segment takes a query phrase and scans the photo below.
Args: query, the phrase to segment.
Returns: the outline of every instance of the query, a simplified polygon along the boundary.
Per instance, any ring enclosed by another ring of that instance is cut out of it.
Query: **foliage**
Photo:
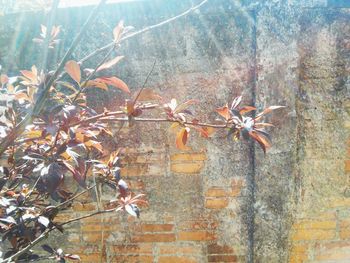
[[[124,211],[135,217],[140,217],[140,206],[147,205],[144,195],[131,192],[127,184],[121,177],[120,159],[122,155],[122,149],[116,149],[111,153],[105,151],[102,144],[103,137],[112,135],[110,122],[130,123],[131,128],[134,122],[167,122],[176,132],[175,145],[180,150],[187,150],[189,136],[193,130],[206,138],[212,135],[215,130],[222,129],[226,130],[229,137],[235,140],[251,138],[260,144],[265,153],[271,144],[269,135],[263,128],[273,125],[261,121],[264,115],[281,106],[268,107],[259,114],[251,115],[256,109],[252,106],[240,106],[242,97],[235,98],[230,106],[226,105],[216,110],[221,119],[214,124],[199,121],[191,109],[199,102],[193,99],[179,104],[175,98],[169,102],[165,101],[151,90],[143,88],[132,96],[130,90],[125,82],[116,76],[106,75],[106,69],[114,67],[124,58],[120,56],[108,60],[112,52],[108,52],[103,60],[93,69],[84,68],[82,63],[73,60],[63,61],[65,73],[47,71],[34,66],[29,70],[22,70],[18,76],[1,75],[1,94],[5,94],[13,100],[1,117],[1,158],[7,162],[1,169],[0,178],[0,232],[3,240],[9,244],[8,248],[2,256],[4,262],[27,262],[32,260],[51,259],[61,262],[67,260],[79,260],[79,256],[64,253],[60,248],[53,248],[46,244],[41,247],[47,255],[37,255],[30,249],[46,238],[54,229],[63,232],[65,225],[89,217],[104,213],[112,213]],[[102,210],[64,222],[58,223],[56,219],[59,214],[70,207],[78,197],[102,184],[110,186],[116,192],[116,199],[110,201],[108,210]],[[87,90],[92,89],[108,90],[113,88],[131,97],[117,111],[106,110],[99,114],[86,102]],[[49,29],[42,25],[40,36],[33,41],[47,48],[55,48],[59,40],[60,26],[54,26]],[[122,40],[131,34],[121,21],[114,29],[112,51],[119,46]],[[71,176],[81,189],[80,193],[75,195],[65,187],[64,181]],[[164,113],[153,118],[143,117],[146,111],[152,113],[155,108]],[[141,97],[159,101],[155,104],[138,101]]]

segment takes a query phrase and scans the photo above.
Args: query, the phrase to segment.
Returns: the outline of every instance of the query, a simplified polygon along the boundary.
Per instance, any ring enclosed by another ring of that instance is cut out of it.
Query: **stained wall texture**
[[[331,1],[243,1],[211,0],[198,11],[174,22],[125,42],[117,53],[125,55],[124,62],[112,72],[126,81],[132,90],[140,89],[155,60],[155,66],[147,85],[169,100],[175,96],[180,102],[190,98],[198,99],[202,102],[196,110],[199,116],[214,121],[217,116],[213,109],[223,105],[237,95],[243,95],[247,104],[255,104],[259,110],[269,105],[287,105],[286,109],[272,114],[267,119],[277,126],[271,130],[273,146],[265,157],[258,147],[252,148],[250,143],[228,141],[221,133],[208,140],[193,135],[188,153],[174,148],[174,136],[165,124],[139,125],[132,129],[123,128],[106,147],[124,146],[127,153],[123,160],[122,174],[135,191],[146,193],[150,206],[143,209],[140,220],[119,214],[87,219],[71,226],[64,235],[58,235],[54,241],[64,246],[67,251],[80,253],[84,262],[303,262],[350,262],[350,180],[349,101],[350,11]],[[104,9],[74,55],[77,60],[111,40],[111,31],[120,19],[137,28],[156,23],[187,9],[191,5],[190,1],[155,1],[151,0],[111,5]],[[37,35],[44,15],[23,14],[0,17],[0,63],[9,73],[40,63],[39,48],[31,44],[31,39]],[[51,66],[55,64],[83,23],[91,8],[60,10],[57,20],[63,29],[62,43],[51,55]],[[106,93],[90,91],[89,102],[100,110],[102,105],[116,110],[124,97],[119,92]],[[61,216],[60,221],[95,211],[98,207],[90,195],[82,196],[79,203]],[[107,188],[102,190],[106,202],[115,194]],[[102,58],[98,57],[87,65],[92,65]]]

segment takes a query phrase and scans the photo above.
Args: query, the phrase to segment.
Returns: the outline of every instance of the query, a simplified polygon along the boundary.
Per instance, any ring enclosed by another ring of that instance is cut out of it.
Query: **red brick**
[[[125,256],[115,255],[117,256],[112,256],[109,262],[132,263],[153,263],[154,261],[154,260],[153,256],[139,255],[141,256],[135,255],[123,255]],[[97,261],[93,263],[100,262],[98,261]],[[106,262],[105,260],[104,262]]]
[[[316,243],[315,249],[322,251],[336,249],[340,249],[346,247],[350,247],[350,241],[332,241],[328,242],[322,242]]]
[[[135,236],[132,238],[133,242],[172,242],[176,240],[175,234],[142,234],[144,235],[139,235]]]
[[[224,208],[228,206],[229,202],[227,198],[218,198],[214,199],[206,199],[205,206],[206,208],[213,209],[220,209]]]
[[[350,260],[350,250],[348,246],[347,248],[339,249],[328,250],[316,255],[316,260],[325,261],[330,261],[335,262],[333,261],[340,262],[349,262]]]
[[[202,162],[195,162],[191,163],[172,163],[170,168],[172,172],[177,173],[192,174],[196,174],[200,173],[200,172],[204,166],[204,163]]]
[[[159,258],[158,263],[196,263],[200,262],[192,258],[176,256],[162,256],[160,257]]]
[[[98,254],[102,251],[100,246],[100,243],[94,244],[89,244],[88,246],[82,242],[81,243],[71,244],[69,244],[73,247],[71,248],[64,249],[66,253],[82,255],[80,254]]]
[[[206,197],[226,197],[228,195],[226,191],[224,189],[217,187],[213,187],[209,189],[208,190],[206,193]]]
[[[345,172],[350,172],[350,160],[346,160],[345,163]]]
[[[164,155],[160,154],[151,154],[141,155],[142,153],[141,154],[137,154],[129,155],[124,156],[121,160],[121,164],[132,164],[139,163],[137,164],[153,163],[157,162],[158,163],[162,161],[164,161]]]
[[[95,211],[96,209],[96,204],[94,203],[84,203],[86,204],[80,203],[74,203],[72,207],[74,211],[78,212],[91,211]]]
[[[208,254],[230,254],[234,253],[234,252],[233,248],[227,245],[220,246],[220,245],[215,244],[211,244],[207,246],[208,252]]]
[[[114,254],[152,254],[153,252],[153,245],[151,244],[145,243],[147,244],[140,243],[139,244],[127,245],[114,245],[110,247]]]
[[[182,241],[203,241],[214,240],[216,239],[216,235],[208,232],[206,231],[192,231],[190,232],[179,232],[178,235],[178,239]]]
[[[298,230],[293,233],[292,238],[292,240],[296,241],[305,240],[330,240],[334,238],[335,236],[335,232],[334,230],[324,229],[301,229],[303,230]]]
[[[92,263],[101,262],[102,259],[102,262],[106,262],[106,259],[105,255],[101,255],[100,253],[94,253],[92,254],[81,254],[79,255],[81,259],[81,262],[88,263]]]
[[[307,253],[308,249],[308,245],[304,244],[294,244],[292,248],[291,247],[289,263],[302,263],[308,259]]]
[[[344,229],[340,229],[340,231],[339,235],[341,239],[350,239],[350,228],[346,228]]]
[[[209,256],[208,257],[208,262],[238,262],[238,260],[237,256],[233,255],[211,255]]]
[[[173,224],[145,224],[141,226],[142,233],[143,232],[171,232],[173,230],[174,226]]]
[[[64,222],[74,218],[74,213],[61,213],[56,216],[54,221],[57,222]]]
[[[306,221],[301,221],[294,225],[293,227],[296,229],[335,229],[336,227],[336,221],[324,221],[308,220],[304,220]]]

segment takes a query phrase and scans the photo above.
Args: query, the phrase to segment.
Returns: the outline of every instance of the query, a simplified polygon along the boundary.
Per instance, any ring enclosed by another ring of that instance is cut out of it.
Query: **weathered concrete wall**
[[[124,160],[122,173],[135,190],[146,193],[150,204],[149,208],[143,209],[141,220],[133,220],[124,215],[119,215],[88,219],[72,226],[65,235],[56,239],[67,248],[82,254],[84,262],[229,262],[244,262],[254,253],[255,262],[317,262],[325,259],[334,262],[348,262],[350,241],[349,214],[347,210],[350,206],[349,181],[350,162],[349,147],[349,68],[350,42],[349,11],[345,9],[333,9],[324,1],[260,1],[265,5],[254,5],[253,1],[246,1],[241,5],[234,1],[213,0],[198,12],[161,28],[127,41],[118,52],[127,58],[114,72],[128,83],[133,91],[141,86],[155,60],[156,65],[147,84],[168,99],[175,97],[180,101],[193,98],[203,102],[198,108],[198,115],[214,120],[216,115],[213,110],[242,92],[249,105],[255,97],[257,107],[261,109],[269,105],[286,105],[287,109],[275,113],[267,118],[277,126],[271,132],[275,144],[265,157],[257,146],[253,160],[249,154],[249,144],[243,142],[233,143],[218,137],[207,140],[193,137],[190,152],[180,152],[174,148],[174,135],[168,132],[167,125],[138,125],[135,130],[122,129],[119,135],[129,140],[115,139],[115,144],[126,147],[128,154]],[[73,56],[78,59],[111,40],[111,30],[122,17],[126,24],[140,28],[179,13],[191,4],[187,1],[145,1],[110,6],[103,10],[94,27],[85,37],[82,45]],[[28,67],[41,60],[31,60],[40,51],[28,42],[38,33],[42,17],[36,16],[29,24],[28,15],[19,18],[9,17],[0,21],[0,51],[0,63],[10,71]],[[89,8],[61,10],[57,18],[63,29],[63,42],[56,53],[51,54],[51,66],[55,64],[88,14]],[[106,93],[90,92],[90,103],[99,106],[102,101],[111,108],[118,108],[122,98],[118,92]],[[81,198],[81,205],[76,205],[60,219],[68,219],[97,209],[96,204],[88,201],[90,196]],[[254,210],[254,228],[248,225],[252,206]],[[105,188],[106,200],[114,195]],[[15,35],[18,28],[27,33]],[[254,230],[253,241],[247,230]],[[9,41],[9,36],[14,36],[15,41]],[[254,250],[249,249],[249,244],[254,244]]]
[[[348,227],[349,215],[348,211],[349,205],[349,169],[346,165],[349,158],[349,105],[349,57],[350,53],[349,44],[350,29],[349,24],[350,19],[349,10],[329,9],[331,10],[316,9],[305,12],[300,19],[300,33],[298,46],[299,60],[299,94],[297,102],[298,130],[299,137],[298,158],[298,173],[300,185],[299,203],[291,236],[291,240],[294,245],[291,261],[296,262],[346,262],[350,261]]]

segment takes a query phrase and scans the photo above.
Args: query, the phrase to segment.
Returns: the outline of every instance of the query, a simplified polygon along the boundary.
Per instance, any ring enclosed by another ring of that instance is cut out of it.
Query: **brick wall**
[[[134,91],[142,85],[156,58],[157,63],[147,85],[168,99],[175,97],[180,101],[192,98],[203,101],[196,113],[200,116],[215,120],[214,108],[222,105],[234,96],[243,93],[248,104],[255,89],[257,107],[261,109],[268,105],[286,105],[288,110],[275,113],[267,118],[277,126],[271,132],[274,144],[266,156],[257,148],[255,156],[255,205],[247,197],[250,189],[246,178],[252,171],[247,143],[231,143],[219,136],[206,140],[191,134],[191,151],[181,152],[174,148],[174,136],[165,124],[139,125],[132,129],[123,128],[119,133],[123,140],[116,138],[114,143],[127,149],[122,164],[122,175],[136,192],[146,193],[150,206],[143,208],[141,218],[136,220],[123,214],[105,215],[75,223],[62,235],[58,234],[52,241],[65,248],[67,252],[78,252],[85,262],[246,262],[248,252],[247,239],[247,210],[253,204],[255,213],[254,244],[255,261],[264,263],[285,262],[349,262],[350,231],[349,214],[350,201],[349,96],[349,9],[327,9],[327,1],[288,1],[291,5],[269,1],[257,12],[256,35],[252,12],[226,0],[213,0],[199,12],[125,43],[119,51],[127,57],[114,73],[121,76]],[[191,1],[133,1],[132,3],[109,6],[98,19],[95,26],[87,35],[83,45],[73,54],[77,59],[110,41],[109,31],[121,18],[138,28],[160,21],[189,7]],[[12,16],[5,21],[0,16],[0,41],[5,44],[0,46],[1,62],[9,71],[30,67],[33,63],[31,54],[37,52],[35,46],[25,45],[37,32],[42,16],[25,17],[16,24]],[[57,15],[65,36],[70,40],[88,14],[88,8],[63,10]],[[94,200],[94,192],[80,197],[79,202],[59,217],[62,221],[95,211],[99,206]],[[118,93],[89,92],[90,103],[97,106],[105,105],[115,110],[122,99]],[[15,49],[3,38],[14,35],[17,26],[28,34],[16,40],[20,49]],[[64,49],[62,45],[50,58],[53,65]],[[108,201],[115,194],[108,188],[104,188],[104,201]],[[25,52],[28,56],[18,56],[19,51]],[[254,1],[243,1],[246,5]]]
[[[237,202],[242,196],[241,188],[245,186],[242,178],[230,179],[230,184],[223,186],[218,184],[207,187],[201,193],[197,190],[189,194],[182,186],[174,185],[153,185],[155,180],[167,175],[158,171],[161,166],[155,162],[163,160],[165,154],[159,149],[155,149],[147,158],[143,158],[145,152],[140,149],[130,151],[130,163],[125,163],[122,173],[136,191],[147,191],[151,207],[143,209],[141,219],[137,220],[124,215],[107,215],[95,218],[90,218],[76,224],[66,231],[65,242],[66,252],[75,251],[82,255],[83,262],[132,262],[233,262],[244,261],[244,250],[240,245],[241,241],[238,237],[237,242],[228,244],[222,241],[224,221],[224,215],[231,223],[236,220]],[[205,163],[208,157],[206,152],[191,152],[189,153],[175,153],[170,155],[169,166],[171,176],[180,176],[183,183],[188,184],[187,189],[195,188],[203,174]],[[96,202],[86,202],[92,197],[87,195],[81,197],[78,204],[73,206],[71,210],[60,216],[59,220],[65,220],[97,210]],[[175,193],[163,192],[159,195],[169,194],[170,200],[155,200],[151,197],[156,191],[161,192],[162,187],[178,188]],[[182,203],[188,199],[191,201],[188,205]],[[159,168],[152,170],[151,166]],[[200,205],[200,211],[195,207]]]
[[[349,10],[308,10],[301,18],[301,32],[299,44],[300,66],[300,97],[298,101],[299,113],[299,128],[302,135],[299,152],[301,157],[299,174],[301,178],[300,193],[295,219],[290,233],[291,247],[289,262],[340,262],[350,262],[349,210],[350,206],[349,185],[349,169],[347,165],[349,157],[349,94],[348,75],[344,71],[348,70],[350,50],[348,44],[350,37]]]

